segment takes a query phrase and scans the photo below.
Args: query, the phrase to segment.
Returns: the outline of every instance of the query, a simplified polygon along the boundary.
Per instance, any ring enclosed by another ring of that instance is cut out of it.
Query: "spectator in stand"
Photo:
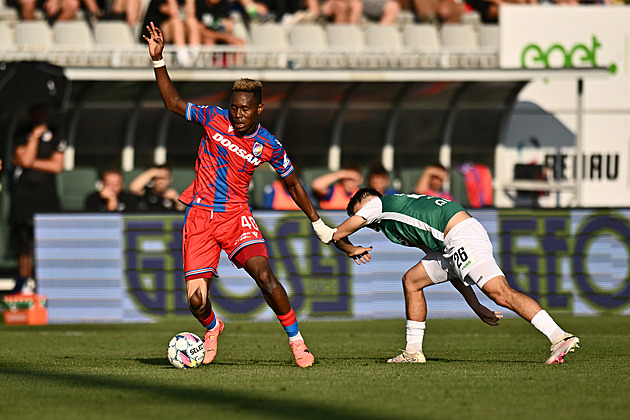
[[[175,45],[177,59],[179,64],[185,66],[189,65],[192,60],[191,50],[186,46],[199,47],[201,40],[200,27],[199,22],[196,17],[196,7],[195,0],[151,0],[148,5],[143,21],[142,28],[148,27],[151,22],[163,29],[164,42]],[[143,34],[141,32],[139,41],[144,42]]]
[[[159,165],[148,169],[136,177],[130,184],[130,191],[137,196],[137,210],[151,212],[174,211],[182,211],[187,207],[179,201],[179,194],[175,189],[170,187],[172,180],[172,175],[170,169],[167,165]]]
[[[135,196],[129,192],[124,190],[124,182],[122,173],[119,169],[109,168],[102,173],[100,183],[100,188],[87,196],[85,205],[86,211],[93,212],[120,212],[133,211],[135,208]]]
[[[139,23],[142,17],[142,4],[141,0],[82,0],[85,8],[90,15],[90,21],[109,20],[117,20],[124,21],[132,28]]]
[[[341,210],[345,209],[348,201],[359,188],[363,182],[363,177],[358,166],[351,164],[346,164],[343,169],[325,174],[318,177],[313,180],[311,185],[315,195],[319,198],[320,208],[327,210]]]
[[[38,9],[43,12],[46,20],[51,24],[56,21],[73,20],[80,7],[80,0],[7,0],[7,5],[13,7],[19,11],[22,20],[37,20],[36,10]]]
[[[460,0],[398,0],[402,9],[412,11],[415,15],[418,21],[425,23],[459,23],[466,10],[466,3]]]
[[[503,4],[539,4],[539,0],[466,0],[466,3],[480,14],[483,23],[498,23],[499,7]]]
[[[318,0],[237,0],[244,10],[244,16],[247,21],[258,22],[264,22],[272,19],[279,22],[295,23],[299,21],[315,21],[319,14]]]
[[[17,129],[16,134],[14,154],[15,170],[13,176],[11,207],[11,235],[14,248],[18,253],[18,275],[30,292],[35,289],[33,258],[34,232],[34,213],[61,211],[61,206],[56,185],[56,175],[62,172],[66,141],[57,129],[48,123],[49,109],[45,106],[34,106],[29,111],[30,121]]]
[[[399,192],[391,187],[390,183],[390,177],[388,171],[381,164],[377,164],[372,167],[368,175],[368,186],[376,190],[383,195],[395,194]]]
[[[199,22],[200,39],[202,44],[207,45],[223,44],[236,45],[244,45],[246,41],[241,38],[234,36],[234,24],[230,15],[231,6],[228,0],[195,0],[195,14],[196,18]]]
[[[312,14],[318,18],[322,17],[336,24],[356,24],[360,23],[363,11],[363,4],[362,0],[324,0],[320,2],[316,0],[309,8]]]
[[[383,25],[392,25],[396,23],[401,10],[400,5],[397,0],[362,0],[363,4],[363,14],[369,19]]]
[[[295,210],[299,211],[301,210],[297,204],[293,200],[289,192],[284,183],[281,179],[276,179],[271,183],[264,186],[264,194],[262,207],[266,209],[283,210]],[[293,165],[294,169],[294,174],[299,177],[298,166],[294,163]],[[311,199],[311,196],[306,188],[304,189]],[[301,179],[299,183],[303,185]]]
[[[414,189],[414,193],[419,194],[424,194],[447,199],[452,201],[453,197],[448,191],[444,189],[444,184],[448,176],[446,169],[443,165],[436,163],[426,167],[419,179]]]

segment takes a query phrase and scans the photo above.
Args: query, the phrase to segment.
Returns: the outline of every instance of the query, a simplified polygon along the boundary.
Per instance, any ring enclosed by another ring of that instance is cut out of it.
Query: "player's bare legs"
[[[548,337],[551,343],[551,354],[546,363],[551,364],[563,363],[565,355],[579,347],[579,339],[571,334],[566,332],[560,328],[546,311],[533,299],[511,288],[507,282],[506,278],[501,275],[490,280],[482,286],[482,290],[489,298],[499,305],[510,309],[529,322],[536,328]]]
[[[406,334],[407,342],[405,350],[402,354],[387,361],[391,363],[412,362],[422,364],[425,360],[422,350],[424,331],[426,326],[427,306],[423,290],[424,288],[435,284],[429,275],[423,262],[421,261],[405,273],[402,277],[407,317],[406,326]],[[500,312],[493,311],[480,304],[472,288],[464,285],[459,279],[454,279],[450,281],[462,295],[467,303],[483,322],[496,327],[501,317]]]
[[[192,313],[206,329],[204,337],[204,345],[206,352],[203,363],[208,364],[215,358],[217,351],[218,336],[222,333],[224,326],[223,322],[215,316],[208,294],[211,284],[211,278],[199,278],[187,281],[187,292],[189,309]]]
[[[542,307],[533,299],[528,296],[516,291],[509,286],[504,276],[499,276],[490,280],[483,285],[482,291],[492,300],[499,305],[512,310],[530,323],[535,315],[542,310]]]
[[[407,319],[418,322],[425,322],[427,314],[427,306],[423,291],[424,288],[434,284],[430,278],[423,264],[419,262],[405,273],[402,278],[404,297],[405,297],[406,315]]]
[[[427,309],[426,301],[423,290],[426,287],[434,284],[430,278],[423,264],[419,262],[405,273],[402,278],[403,290],[405,300],[406,316],[406,347],[403,353],[387,360],[388,363],[425,363],[426,360],[422,350],[423,340],[426,325]]]
[[[261,256],[254,256],[246,260],[244,267],[246,271],[256,282],[262,292],[267,303],[276,314],[286,332],[289,337],[290,345],[295,357],[296,363],[301,367],[307,367],[312,365],[314,361],[313,355],[309,352],[299,331],[297,320],[288,298],[286,291],[282,285],[273,274],[268,258]]]

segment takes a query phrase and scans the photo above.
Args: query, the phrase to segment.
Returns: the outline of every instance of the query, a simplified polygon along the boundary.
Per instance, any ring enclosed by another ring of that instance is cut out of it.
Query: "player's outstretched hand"
[[[353,250],[347,253],[350,258],[352,258],[359,266],[361,263],[366,264],[371,260],[371,256],[368,252],[372,250],[372,247],[367,248],[359,246],[355,246]]]
[[[155,26],[153,22],[150,22],[150,25],[145,26],[150,36],[143,35],[143,37],[148,43],[149,49],[149,53],[153,60],[158,60],[162,59],[162,53],[164,46],[164,40],[162,31],[159,27]]]
[[[500,311],[492,311],[483,305],[479,305],[479,309],[475,311],[481,320],[485,323],[492,326],[499,326],[499,321],[503,316]]]

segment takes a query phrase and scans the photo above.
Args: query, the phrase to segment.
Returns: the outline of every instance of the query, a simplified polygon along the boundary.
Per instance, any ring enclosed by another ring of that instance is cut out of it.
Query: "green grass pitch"
[[[567,356],[564,365],[545,365],[549,342],[529,324],[518,318],[503,319],[500,327],[490,327],[474,319],[429,320],[424,343],[427,365],[394,365],[383,362],[404,347],[404,320],[301,322],[301,330],[317,362],[310,368],[302,369],[295,366],[284,331],[277,322],[228,322],[219,342],[219,353],[213,364],[190,370],[173,369],[164,355],[171,336],[182,331],[203,332],[191,316],[149,324],[117,325],[61,325],[34,327],[0,325],[0,419],[234,419],[613,419],[630,418],[630,317],[556,317],[558,323],[581,338],[582,348]]]

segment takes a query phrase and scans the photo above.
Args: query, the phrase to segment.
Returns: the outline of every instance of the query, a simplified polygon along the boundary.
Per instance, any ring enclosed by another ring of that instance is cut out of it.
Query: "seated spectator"
[[[452,194],[444,189],[444,184],[448,175],[445,167],[438,163],[426,167],[419,179],[414,189],[414,193],[434,196],[444,198],[448,200],[453,200]]]
[[[146,27],[152,22],[162,30],[165,43],[173,44],[176,48],[176,52],[178,63],[185,66],[190,64],[192,60],[191,53],[187,47],[190,46],[196,47],[201,43],[201,38],[199,22],[196,17],[195,8],[195,0],[151,0],[148,5],[141,28],[139,40],[143,43],[145,42],[142,36],[146,34]]]
[[[539,4],[539,0],[466,0],[466,3],[480,14],[483,23],[498,23],[499,10],[501,4]]]
[[[368,186],[378,191],[383,195],[395,194],[399,192],[391,187],[389,174],[383,166],[379,164],[372,167],[368,175]]]
[[[286,187],[285,183],[280,179],[276,179],[271,183],[264,186],[264,194],[262,208],[278,210],[301,210],[292,198]],[[293,161],[294,173],[298,177],[298,169],[296,163]],[[312,202],[316,202],[309,195]],[[308,192],[308,188],[304,188]]]
[[[383,25],[392,25],[396,23],[401,10],[400,5],[397,0],[363,0],[363,14],[369,19],[375,21]]]
[[[359,24],[363,13],[363,4],[362,0],[325,0],[320,5],[320,14],[337,24]]]
[[[311,185],[315,194],[319,198],[320,208],[328,210],[345,210],[349,200],[359,188],[364,180],[358,167],[352,164],[347,164],[343,169],[325,174],[318,177],[313,180]]]
[[[231,7],[228,0],[196,0],[195,5],[195,16],[199,23],[200,39],[201,43],[205,45],[225,44],[234,45],[244,45],[246,41],[233,35],[233,22],[230,16],[230,11]]]
[[[100,181],[100,188],[86,197],[85,207],[86,211],[93,212],[118,212],[133,211],[135,208],[135,197],[129,192],[124,190],[124,185],[123,176],[120,170],[112,168],[108,168],[102,173]]]
[[[80,0],[7,0],[7,5],[16,8],[19,12],[22,20],[37,20],[36,11],[37,9],[41,10],[49,24],[59,21],[73,20],[80,7]]]
[[[90,15],[91,21],[106,20],[116,20],[125,21],[132,29],[136,24],[140,22],[142,15],[142,0],[115,0],[111,1],[107,0],[82,0],[85,8]]]
[[[147,170],[136,177],[130,184],[130,191],[137,196],[137,202],[136,209],[140,211],[154,212],[171,211],[181,211],[185,210],[186,206],[178,200],[179,194],[176,190],[170,187],[172,180],[172,175],[168,165],[158,165]]]
[[[408,10],[413,12],[418,21],[425,23],[460,23],[463,15],[466,13],[466,6],[465,2],[458,0],[398,0],[403,10]]]
[[[319,15],[318,0],[237,0],[245,12],[245,16],[246,20],[256,22],[264,22],[272,19],[279,23],[285,21],[295,23],[298,21],[308,20],[313,21]]]

